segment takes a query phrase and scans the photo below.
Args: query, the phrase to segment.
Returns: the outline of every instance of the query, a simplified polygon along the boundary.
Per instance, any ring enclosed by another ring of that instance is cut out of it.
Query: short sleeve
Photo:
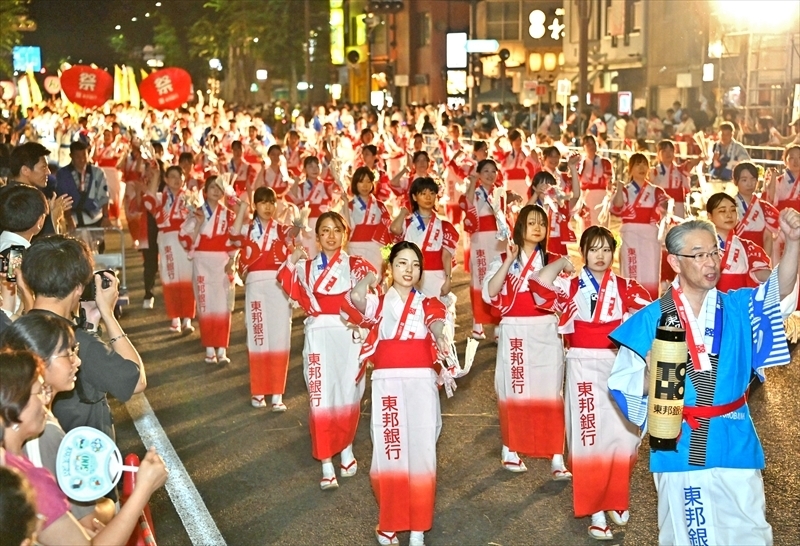
[[[127,402],[133,394],[140,377],[139,367],[136,363],[121,356],[93,334],[77,329],[76,338],[80,343],[80,355],[82,362],[79,374],[79,381],[84,384],[88,384],[98,391],[109,394],[121,402]]]

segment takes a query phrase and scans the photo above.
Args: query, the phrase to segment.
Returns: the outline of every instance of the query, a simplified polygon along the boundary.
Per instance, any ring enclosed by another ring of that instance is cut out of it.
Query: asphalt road
[[[282,415],[251,407],[243,314],[244,290],[238,287],[229,355],[230,366],[205,365],[198,333],[184,337],[171,333],[158,289],[155,310],[142,310],[141,258],[131,250],[127,255],[130,302],[121,321],[146,363],[148,380],[147,398],[228,545],[282,544],[291,545],[376,545],[373,533],[378,514],[368,477],[372,449],[369,433],[370,396],[369,381],[362,405],[362,417],[354,447],[360,465],[356,477],[340,480],[340,489],[323,493],[319,488],[320,464],[312,458],[307,423],[307,396],[302,376],[302,317],[297,313],[293,322],[291,363],[284,400],[289,410]],[[529,471],[519,475],[501,469],[499,460],[501,444],[494,387],[495,344],[486,340],[480,345],[471,374],[460,380],[455,396],[449,400],[442,394],[443,429],[438,444],[438,483],[434,527],[426,535],[426,545],[525,545],[598,544],[587,535],[588,518],[576,519],[572,513],[572,488],[568,482],[551,482],[548,461],[524,458]],[[796,461],[800,446],[800,406],[797,395],[800,373],[797,353],[790,367],[768,370],[768,382],[751,396],[751,410],[766,453],[767,467],[764,472],[768,521],[773,525],[775,545],[800,545],[800,472]],[[614,528],[614,544],[657,544],[656,496],[652,477],[648,470],[648,449],[643,445],[632,481],[630,524]],[[163,546],[191,543],[165,488],[150,500],[158,543]],[[144,454],[144,447],[123,404],[112,403],[121,452]],[[459,351],[464,353],[464,337],[471,327],[467,276],[458,269],[453,291],[458,295]],[[407,544],[408,533],[400,534],[401,544]]]

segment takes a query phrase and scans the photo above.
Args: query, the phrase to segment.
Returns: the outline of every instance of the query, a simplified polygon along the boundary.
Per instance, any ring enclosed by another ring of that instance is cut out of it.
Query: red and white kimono
[[[490,263],[484,282],[482,295],[485,302],[498,309],[502,317],[497,331],[498,337],[495,378],[495,388],[498,398],[499,419],[503,444],[511,451],[535,457],[551,459],[553,455],[563,453],[565,435],[563,390],[564,372],[564,356],[562,342],[557,331],[557,318],[552,312],[539,308],[531,288],[534,281],[534,273],[545,266],[541,250],[537,250],[531,258],[523,252],[510,268],[500,293],[492,299],[488,292],[488,283],[499,270],[506,256],[502,255]],[[567,281],[559,277],[556,282],[565,290]],[[547,263],[560,257],[547,253]]]
[[[309,258],[315,258],[318,252],[315,230],[317,219],[325,212],[331,210],[331,205],[341,197],[341,191],[337,185],[319,179],[314,182],[309,180],[299,183],[299,190],[296,194],[293,190],[285,194],[286,201],[302,208],[308,208],[307,230],[298,235],[297,242],[303,246]]]
[[[186,190],[182,189],[174,196],[168,187],[154,196],[145,194],[143,198],[143,206],[156,220],[159,230],[158,236],[159,256],[159,273],[163,291],[166,313],[169,318],[194,318],[196,305],[193,284],[193,266],[186,251],[179,241],[180,228],[190,214],[186,204]]]
[[[754,194],[748,202],[741,195],[737,195],[736,199],[738,215],[740,219],[735,229],[736,235],[741,238],[751,241],[760,247],[764,247],[765,236],[772,237],[779,233],[779,211],[773,205]]]
[[[508,235],[503,239],[498,239],[498,233],[503,229],[507,235],[511,232],[506,218],[505,191],[501,190],[503,195],[498,196],[491,194],[482,186],[478,185],[475,190],[473,203],[467,203],[466,195],[461,197],[460,204],[465,212],[464,229],[469,235],[469,249],[470,295],[472,307],[473,322],[477,324],[499,324],[499,316],[482,298],[481,293],[488,265],[504,252]]]
[[[577,242],[576,236],[569,224],[571,212],[570,207],[570,200],[572,196],[572,185],[567,182],[561,172],[557,170],[551,173],[556,180],[556,185],[548,188],[544,202],[536,202],[546,211],[549,221],[548,252],[563,256],[568,254],[567,244]]]
[[[245,277],[245,319],[250,375],[251,395],[284,394],[290,355],[292,309],[288,299],[277,279],[278,270],[286,259],[291,245],[290,227],[271,219],[265,226],[257,216],[250,226],[243,226],[240,237],[232,237],[241,247],[240,266]]]
[[[391,217],[383,202],[371,194],[366,202],[359,196],[351,200],[348,205],[352,226],[350,226],[352,231],[348,241],[348,254],[355,256],[360,256],[365,259],[380,273],[383,269],[383,257],[380,249],[394,240],[394,236],[389,230],[391,223]]]
[[[188,252],[193,264],[193,279],[200,331],[201,342],[204,347],[227,348],[229,343],[231,323],[231,315],[234,304],[234,288],[233,278],[225,270],[229,258],[235,254],[236,250],[230,242],[229,231],[234,221],[234,213],[219,202],[213,211],[206,202],[201,208],[204,214],[201,230],[196,240],[192,240],[198,220],[195,215],[190,215],[181,227],[179,238],[181,243]]]
[[[440,297],[441,289],[445,281],[445,275],[443,257],[443,250],[448,250],[451,256],[455,256],[459,236],[455,227],[449,222],[433,215],[426,226],[419,213],[413,213],[406,218],[402,240],[414,242],[422,251],[424,260],[424,271],[420,286],[422,293],[429,297]]]
[[[305,322],[303,355],[304,375],[310,398],[309,426],[312,442],[312,456],[319,460],[330,458],[353,443],[359,419],[360,401],[364,391],[364,378],[358,381],[361,341],[358,330],[346,324],[339,314],[346,296],[356,283],[375,269],[361,257],[351,256],[340,250],[329,261],[323,252],[311,260],[302,259],[293,265],[289,259],[279,269],[277,279],[284,291],[305,310],[308,316]]]
[[[291,224],[298,215],[297,208],[288,203],[286,199],[286,194],[291,186],[292,181],[285,169],[280,165],[277,171],[271,166],[260,170],[252,186],[253,191],[262,186],[271,188],[275,191],[277,199],[275,217],[280,223],[287,224]]]
[[[404,302],[393,287],[383,296],[367,294],[365,313],[360,313],[348,299],[342,310],[351,322],[370,329],[360,356],[361,362],[373,361],[371,433],[373,448],[370,478],[379,507],[379,529],[385,532],[426,531],[432,527],[436,489],[436,445],[441,429],[441,417],[437,379],[437,350],[429,327],[437,322],[453,325],[442,302],[413,290]]]
[[[286,145],[284,151],[284,155],[286,159],[286,166],[288,171],[291,176],[300,177],[303,175],[303,156],[305,149],[299,144],[293,149]]]
[[[787,169],[782,174],[777,177],[774,192],[773,204],[778,211],[788,208],[793,208],[800,211],[800,183],[792,172]],[[777,243],[774,247],[773,253],[773,257],[777,262],[783,254],[784,243],[782,234],[779,234]]]
[[[100,142],[94,154],[94,164],[102,169],[106,177],[109,195],[108,213],[111,220],[115,220],[119,218],[120,210],[122,203],[122,196],[124,192],[122,185],[120,173],[117,169],[117,165],[121,157],[120,146],[118,142],[112,142],[112,144],[105,146]]]
[[[635,281],[617,277],[609,268],[600,283],[583,267],[579,276],[571,279],[568,290],[543,285],[540,281],[532,286],[536,295],[546,300],[542,305],[561,314],[558,329],[568,347],[566,355],[566,379],[565,392],[567,412],[567,442],[570,455],[569,466],[573,475],[573,500],[575,517],[582,517],[606,510],[624,511],[629,509],[630,481],[640,442],[639,429],[620,412],[607,387],[607,383],[617,352],[615,345],[608,339],[608,335],[631,314],[651,302],[647,291]]]
[[[464,211],[460,205],[461,198],[466,190],[465,173],[471,160],[468,154],[464,153],[463,148],[459,142],[449,142],[439,139],[439,145],[445,169],[444,177],[446,201],[445,203],[447,215],[450,222],[457,226],[462,220]],[[455,157],[460,150],[462,153],[459,157]]]
[[[718,234],[718,241],[721,254],[720,269],[721,275],[716,287],[719,291],[726,292],[740,288],[749,287],[756,287],[760,284],[755,272],[771,269],[771,262],[764,249],[749,240],[743,239],[735,235],[732,229],[724,240]]]
[[[652,299],[659,298],[659,279],[661,271],[661,244],[659,240],[657,223],[661,218],[663,205],[667,203],[669,198],[662,188],[646,182],[641,188],[634,182],[630,182],[623,189],[624,204],[619,208],[611,206],[610,212],[622,219],[620,234],[622,241],[619,258],[622,276],[634,279],[647,289]]]
[[[125,214],[129,231],[134,242],[138,242],[138,248],[143,249],[148,248],[148,233],[146,217],[142,199],[146,189],[146,182],[144,178],[145,161],[141,157],[135,158],[132,154],[128,154],[122,170],[122,177],[125,183],[124,202]]]
[[[232,159],[226,163],[226,172],[233,175],[232,185],[238,197],[251,189],[256,178],[258,170],[254,165],[249,163],[242,159],[237,164],[235,159]]]
[[[523,197],[529,194],[530,182],[537,173],[543,169],[536,153],[532,153],[529,157],[524,151],[516,152],[513,149],[509,152],[500,152],[496,154],[499,162],[500,169],[503,173],[503,177],[506,182],[506,189],[514,192]]]
[[[585,206],[582,216],[584,230],[593,225],[601,225],[599,218],[602,204],[608,192],[608,188],[613,179],[613,168],[609,159],[596,155],[592,160],[584,156],[578,165],[578,172],[583,202]]]
[[[385,146],[387,153],[386,165],[388,177],[392,178],[402,170],[404,161],[406,160],[407,154],[406,150],[408,144],[406,136],[398,136],[388,133],[384,135]]]
[[[686,163],[679,165],[674,162],[668,166],[660,163],[650,169],[650,182],[655,185],[664,189],[669,199],[674,201],[673,214],[681,218],[685,218],[685,205],[686,197],[690,192],[691,188],[690,183],[690,178]]]

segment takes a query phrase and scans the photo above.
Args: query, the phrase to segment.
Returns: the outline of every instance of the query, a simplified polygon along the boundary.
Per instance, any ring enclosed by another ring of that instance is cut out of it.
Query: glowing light
[[[256,70],[256,79],[260,81],[264,81],[268,79],[268,71],[265,69],[260,69]]]
[[[543,62],[545,71],[552,71],[556,69],[557,65],[557,58],[558,58],[556,54],[552,52],[549,52],[544,54]]]
[[[119,24],[115,26],[116,31],[117,30],[121,30],[121,24],[120,26]]]
[[[157,7],[161,7],[162,3],[160,2],[156,2],[155,5]]]
[[[307,82],[302,81],[297,83],[297,90],[304,91],[309,89],[309,85],[308,82]]]
[[[137,17],[132,17],[131,20],[132,22],[136,22],[137,21]]]
[[[150,13],[148,12],[146,12],[145,15],[146,18],[150,17]]]
[[[774,30],[776,26],[786,27],[796,23],[800,14],[800,4],[794,0],[716,0],[717,9],[736,24],[753,29],[767,29]]]
[[[259,39],[260,38],[257,37],[253,38],[253,42],[256,43],[260,42],[259,41]]]

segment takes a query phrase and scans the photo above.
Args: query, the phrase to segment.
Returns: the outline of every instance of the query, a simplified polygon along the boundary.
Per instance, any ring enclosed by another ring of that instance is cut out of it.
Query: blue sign
[[[42,68],[41,57],[41,48],[38,46],[13,46],[13,70],[22,72],[27,71],[29,68],[35,72],[39,72]]]

